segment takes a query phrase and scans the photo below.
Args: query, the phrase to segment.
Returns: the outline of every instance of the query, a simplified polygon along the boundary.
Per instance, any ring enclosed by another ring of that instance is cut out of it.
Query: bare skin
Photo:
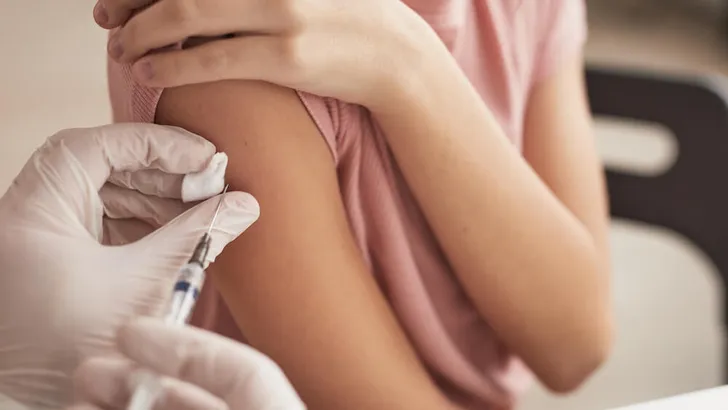
[[[157,115],[158,123],[178,125],[206,136],[230,157],[227,178],[233,188],[252,193],[259,201],[262,211],[255,226],[227,248],[226,253],[218,258],[211,272],[236,321],[252,345],[268,355],[282,367],[305,402],[311,409],[445,409],[449,406],[432,383],[410,346],[363,261],[351,235],[341,200],[332,156],[294,91],[264,83],[236,81],[184,87],[165,91]]]

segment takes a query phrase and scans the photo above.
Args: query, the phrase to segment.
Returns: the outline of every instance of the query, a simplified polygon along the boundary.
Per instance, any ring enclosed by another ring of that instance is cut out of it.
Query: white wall
[[[0,191],[4,192],[13,177],[33,150],[48,136],[60,129],[71,127],[83,127],[102,124],[110,120],[107,98],[104,54],[105,46],[105,32],[93,24],[91,12],[94,2],[90,0],[73,1],[35,0],[30,1],[0,0]]]

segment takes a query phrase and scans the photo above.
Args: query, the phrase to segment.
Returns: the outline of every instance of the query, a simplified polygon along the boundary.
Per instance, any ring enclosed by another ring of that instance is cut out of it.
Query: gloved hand
[[[252,348],[215,334],[191,327],[171,327],[156,319],[138,319],[122,327],[117,340],[120,351],[128,358],[93,358],[82,364],[76,373],[75,382],[76,393],[80,403],[68,410],[124,409],[131,395],[135,373],[140,366],[162,376],[162,390],[154,410],[201,410],[224,409],[257,410],[299,410],[305,407],[278,366],[268,358]]]
[[[159,315],[171,291],[177,269],[186,261],[200,236],[205,232],[219,200],[213,198],[185,212],[188,207],[179,200],[183,175],[203,170],[215,153],[215,147],[200,137],[177,128],[137,124],[118,124],[99,128],[61,131],[36,151],[0,201],[0,394],[33,409],[61,408],[69,404],[72,397],[72,375],[78,364],[89,355],[107,354],[115,350],[114,336],[119,326],[135,315]],[[247,193],[229,193],[224,196],[222,208],[212,235],[211,259],[258,218],[258,203]],[[114,181],[125,188],[107,184],[107,180]]]

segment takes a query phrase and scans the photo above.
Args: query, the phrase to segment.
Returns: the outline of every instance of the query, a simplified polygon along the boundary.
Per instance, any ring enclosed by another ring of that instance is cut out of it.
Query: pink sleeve
[[[150,123],[154,122],[156,110],[163,89],[156,89],[145,87],[139,84],[133,79],[129,65],[124,65],[108,60],[107,67],[109,92],[113,118],[114,123],[123,122],[135,122]]]
[[[584,0],[537,0],[543,2],[543,15],[545,19],[539,41],[540,46],[534,72],[534,82],[538,82],[551,75],[561,64],[581,51],[587,38],[586,6]]]
[[[324,138],[332,154],[335,163],[338,164],[339,159],[337,146],[341,128],[341,118],[344,111],[344,104],[336,99],[326,98],[298,91],[298,95],[321,134]]]
[[[108,64],[108,84],[113,117],[113,122],[136,122],[151,123],[155,121],[156,110],[163,90],[146,87],[139,84],[133,79],[130,66],[119,64],[110,60]],[[302,92],[298,92],[299,97],[327,143],[336,163],[338,163],[337,146],[337,136],[339,132],[341,105],[339,101],[328,98],[324,98]]]

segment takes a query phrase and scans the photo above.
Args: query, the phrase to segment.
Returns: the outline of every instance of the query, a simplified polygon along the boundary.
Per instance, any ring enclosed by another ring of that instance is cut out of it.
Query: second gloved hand
[[[115,348],[114,337],[119,325],[136,316],[160,315],[175,280],[176,272],[189,256],[200,236],[205,232],[217,205],[219,198],[213,198],[185,212],[188,206],[179,201],[182,176],[204,170],[215,153],[215,147],[200,137],[176,128],[137,124],[120,124],[93,129],[66,130],[52,137],[37,150],[0,201],[0,384],[0,394],[32,409],[58,409],[69,404],[72,396],[71,379],[76,366],[88,356],[112,353]],[[257,202],[248,194],[233,192],[225,195],[216,225],[212,232],[211,259],[256,220],[259,212]],[[106,184],[108,180],[116,181],[129,189]]]
[[[119,333],[118,339],[119,349],[127,358],[93,358],[84,363],[76,374],[75,385],[79,403],[70,410],[124,409],[131,393],[132,381],[138,368],[142,367],[162,376],[162,390],[154,410],[201,410],[224,409],[259,410],[301,410],[305,407],[278,366],[267,357],[254,349],[218,335],[191,327],[172,327],[153,319],[139,319],[123,327]]]

